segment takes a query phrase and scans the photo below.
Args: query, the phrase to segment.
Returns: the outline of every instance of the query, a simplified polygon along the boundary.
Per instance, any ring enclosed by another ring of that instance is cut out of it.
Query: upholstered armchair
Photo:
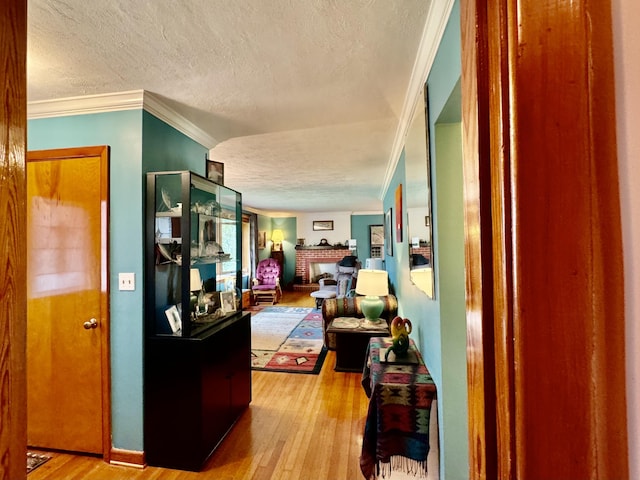
[[[336,263],[336,273],[334,278],[337,282],[338,286],[338,297],[343,296],[349,296],[348,294],[350,290],[354,290],[356,285],[358,272],[361,267],[361,263],[356,256],[345,256],[343,259]],[[346,291],[339,291],[346,286]]]
[[[259,262],[256,268],[256,275],[252,282],[252,291],[256,305],[262,301],[268,301],[274,304],[278,302],[282,295],[280,284],[280,275],[281,267],[277,260],[270,257]]]
[[[326,347],[330,350],[335,350],[335,335],[326,333],[329,325],[334,318],[341,317],[350,317],[365,318],[361,310],[360,303],[364,297],[360,296],[355,297],[331,298],[325,299],[322,305],[323,328],[324,342]],[[396,297],[392,294],[382,297],[384,302],[384,308],[380,316],[389,324],[397,314],[398,306]]]

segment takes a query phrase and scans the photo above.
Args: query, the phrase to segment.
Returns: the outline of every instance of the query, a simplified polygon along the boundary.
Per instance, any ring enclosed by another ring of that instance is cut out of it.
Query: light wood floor
[[[252,371],[253,391],[253,402],[213,455],[202,472],[197,473],[151,467],[143,469],[110,465],[99,458],[54,452],[52,459],[28,475],[28,480],[152,480],[181,480],[204,479],[227,480],[267,480],[271,479],[286,480],[316,479],[351,480],[362,478],[359,468],[359,458],[368,400],[360,385],[361,374],[334,372],[335,352],[329,352],[319,375],[292,374]],[[314,302],[307,292],[284,292],[280,305],[314,306]]]

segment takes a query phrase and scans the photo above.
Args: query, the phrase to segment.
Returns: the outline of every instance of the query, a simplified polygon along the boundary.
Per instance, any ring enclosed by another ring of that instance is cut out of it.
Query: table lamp
[[[282,230],[280,229],[274,229],[272,233],[272,237],[271,239],[274,245],[273,250],[282,250],[282,243],[284,240],[284,234]]]
[[[203,284],[200,273],[199,269],[195,268],[190,268],[190,286],[189,288],[191,292],[190,301],[190,306],[192,313],[196,314],[198,309],[202,303],[204,303],[202,288]]]
[[[382,270],[375,270],[361,269],[358,273],[356,288],[356,293],[365,296],[361,301],[360,306],[365,318],[365,324],[380,326],[381,322],[380,316],[384,308],[384,301],[379,297],[388,295],[388,275],[386,271]]]

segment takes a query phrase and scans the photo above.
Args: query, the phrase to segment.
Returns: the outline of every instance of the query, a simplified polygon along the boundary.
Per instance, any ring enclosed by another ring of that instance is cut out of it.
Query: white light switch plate
[[[119,290],[124,291],[135,291],[135,273],[119,273]]]

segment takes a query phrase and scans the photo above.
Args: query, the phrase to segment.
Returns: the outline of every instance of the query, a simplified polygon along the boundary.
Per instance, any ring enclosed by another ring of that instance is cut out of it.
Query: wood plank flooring
[[[334,372],[335,352],[329,352],[319,375],[292,374],[252,371],[253,397],[251,405],[212,456],[202,472],[188,472],[151,467],[141,469],[107,464],[100,458],[55,452],[52,459],[29,474],[28,480],[192,480],[196,479],[237,480],[291,480],[314,479],[349,480],[363,478],[358,467],[368,400],[360,385],[361,374]],[[313,300],[307,292],[285,292],[279,305],[315,306]]]

